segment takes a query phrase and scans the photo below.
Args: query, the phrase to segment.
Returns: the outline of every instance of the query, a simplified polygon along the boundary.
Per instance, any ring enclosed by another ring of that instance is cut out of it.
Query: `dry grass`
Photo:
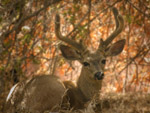
[[[102,113],[150,113],[150,95],[148,94],[133,93],[123,94],[110,93],[106,94],[102,94],[100,99],[99,104],[97,104],[96,110],[97,108],[97,113],[99,113],[100,110],[101,112]]]
[[[131,93],[125,94],[112,93],[108,93],[106,94],[101,94],[100,100],[96,100],[94,99],[90,102],[88,103],[87,107],[83,110],[79,110],[75,111],[71,110],[59,110],[59,113],[150,113],[150,94]]]
[[[54,109],[58,111],[56,112],[45,111],[44,113],[150,113],[150,94],[132,93],[123,94],[115,93],[108,93],[106,94],[101,94],[100,99],[98,100],[94,99],[85,106],[87,106],[86,108],[82,110],[78,110],[74,111],[72,108],[70,111],[68,107],[68,110],[64,110],[59,107],[56,109]],[[21,113],[20,111],[19,113]],[[24,111],[23,113],[25,113]]]

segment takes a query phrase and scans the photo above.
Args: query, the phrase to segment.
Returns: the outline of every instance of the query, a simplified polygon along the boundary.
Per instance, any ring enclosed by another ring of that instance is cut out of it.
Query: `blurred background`
[[[82,40],[87,48],[92,51],[96,51],[98,47],[101,37],[104,41],[115,29],[115,21],[111,9],[112,7],[116,7],[121,15],[123,16],[125,25],[124,29],[120,35],[114,41],[114,42],[120,39],[126,39],[126,44],[122,53],[116,57],[107,59],[105,75],[103,82],[102,93],[113,92],[122,93],[135,92],[150,93],[150,0],[87,0],[18,0],[0,0],[0,111],[3,108],[6,98],[11,87],[18,82],[40,74],[48,74],[58,76],[63,80],[69,80],[76,81],[76,80],[80,74],[81,65],[78,61],[68,62],[61,56],[58,46],[62,42],[58,40],[54,32],[55,28],[54,24],[56,12],[61,15],[61,31],[63,35],[67,35],[68,37],[78,41]]]

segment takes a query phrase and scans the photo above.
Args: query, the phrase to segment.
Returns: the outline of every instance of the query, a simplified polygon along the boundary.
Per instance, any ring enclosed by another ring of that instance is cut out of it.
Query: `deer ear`
[[[123,40],[120,40],[115,43],[108,48],[106,52],[106,56],[115,56],[121,53],[124,47],[125,43],[125,39],[121,39]]]
[[[73,48],[65,45],[60,45],[59,47],[64,58],[66,58],[68,60],[79,60],[81,57],[79,53]]]

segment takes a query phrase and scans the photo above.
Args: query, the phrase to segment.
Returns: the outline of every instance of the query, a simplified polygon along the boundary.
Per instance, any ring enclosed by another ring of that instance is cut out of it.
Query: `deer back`
[[[9,113],[13,113],[17,111],[23,111],[34,112],[32,113],[39,111],[37,112],[41,113],[47,110],[51,110],[60,105],[62,101],[63,96],[65,92],[65,90],[64,85],[60,82],[58,78],[54,76],[42,75],[44,76],[38,76],[36,77],[21,83],[18,83],[14,89],[13,93],[10,95],[12,96],[7,99],[6,110],[7,108],[6,112]]]

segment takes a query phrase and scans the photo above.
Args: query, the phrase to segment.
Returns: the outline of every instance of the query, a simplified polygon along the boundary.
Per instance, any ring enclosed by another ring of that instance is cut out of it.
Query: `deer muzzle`
[[[102,80],[104,77],[104,73],[100,72],[97,72],[97,74],[96,72],[94,76],[95,80]]]

